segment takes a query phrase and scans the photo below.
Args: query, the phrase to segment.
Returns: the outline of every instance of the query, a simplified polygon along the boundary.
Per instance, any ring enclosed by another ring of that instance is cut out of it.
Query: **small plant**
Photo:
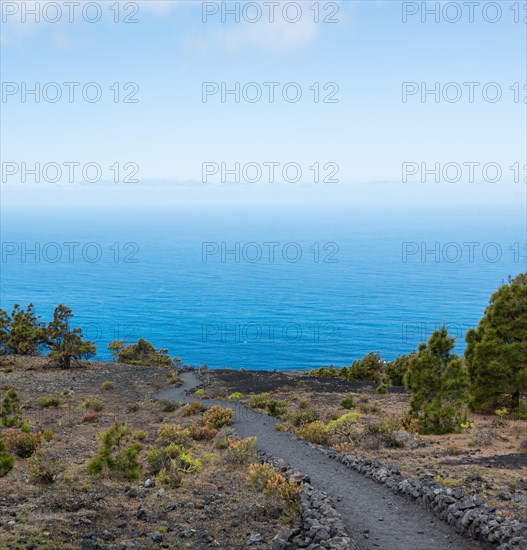
[[[469,431],[474,428],[474,423],[469,421],[465,421],[467,422],[463,422],[460,424],[460,428],[464,431]]]
[[[217,429],[221,428],[232,423],[233,417],[233,411],[230,409],[224,408],[216,405],[207,410],[204,415],[204,419],[205,423]]]
[[[94,411],[89,411],[85,413],[84,413],[80,421],[82,423],[92,423],[98,420],[99,418],[99,413],[98,413]]]
[[[142,442],[147,440],[149,436],[148,432],[144,430],[140,430],[133,432],[133,434],[132,435],[134,439],[138,441],[142,441]]]
[[[474,436],[471,443],[475,446],[483,446],[481,447],[489,446],[496,442],[500,437],[499,432],[492,428],[486,429],[479,429],[474,431]]]
[[[2,400],[0,408],[0,414],[1,424],[7,428],[16,426],[20,424],[22,420],[20,405],[20,399],[16,390],[14,387],[8,387],[6,392]]]
[[[178,409],[181,405],[179,402],[167,399],[161,399],[157,401],[161,407],[162,411],[167,412],[173,412]]]
[[[325,445],[329,444],[330,435],[331,435],[327,427],[322,421],[316,421],[311,423],[305,424],[296,429],[295,433],[296,432],[298,436],[311,442],[316,444]]]
[[[223,450],[227,449],[229,444],[229,440],[233,433],[232,428],[226,426],[220,429],[214,439],[214,448],[218,450]]]
[[[129,414],[134,413],[138,411],[143,408],[144,404],[141,402],[128,402],[126,406],[126,412]]]
[[[167,446],[171,444],[190,446],[190,433],[188,429],[182,427],[181,425],[172,423],[164,423],[159,428],[157,442],[163,446]]]
[[[41,434],[38,432],[25,431],[11,428],[6,430],[2,434],[7,450],[22,458],[28,458],[41,446]]]
[[[116,384],[112,381],[106,381],[101,384],[101,389],[107,391],[114,389],[115,385]]]
[[[265,393],[256,394],[252,395],[249,402],[249,407],[257,409],[265,409],[270,398],[270,393],[264,392]]]
[[[387,384],[383,383],[378,386],[376,390],[378,394],[384,394],[388,393],[388,388]]]
[[[287,413],[286,418],[293,426],[298,427],[304,424],[310,423],[318,420],[318,412],[314,409],[309,408],[305,408],[295,412]]]
[[[204,388],[199,388],[193,393],[198,397],[203,398],[206,394],[206,393]]]
[[[418,419],[414,417],[409,415],[405,415],[397,420],[397,429],[401,429],[414,434],[418,434],[421,430],[421,426]]]
[[[53,437],[53,433],[52,430],[48,429],[44,429],[41,433],[42,439],[47,442],[51,441]]]
[[[236,401],[241,399],[244,397],[243,393],[239,392],[235,392],[231,394],[230,394],[228,398],[230,400],[234,400]]]
[[[9,473],[13,467],[14,463],[14,457],[7,452],[7,447],[4,441],[0,438],[0,477],[3,477]]]
[[[293,479],[287,480],[282,474],[278,473],[268,464],[251,464],[249,467],[249,482],[257,486],[270,496],[277,496],[283,501],[286,506],[295,508],[299,508],[299,500],[301,488]]]
[[[274,417],[279,418],[285,413],[287,409],[286,405],[282,402],[274,400],[272,400],[267,403],[267,410],[269,414],[269,415]]]
[[[104,408],[104,404],[100,401],[96,399],[87,399],[81,403],[79,407],[81,408],[85,408],[95,412],[99,412],[103,410]]]
[[[207,407],[201,403],[197,401],[189,403],[182,408],[182,414],[185,418],[186,417],[198,414],[206,411]]]
[[[207,440],[211,440],[215,437],[218,432],[217,430],[208,426],[202,426],[192,421],[187,427],[188,432],[191,439],[198,441]]]
[[[230,439],[229,442],[227,452],[227,460],[232,463],[237,464],[247,464],[256,460],[256,437],[249,437],[241,440],[235,439]]]
[[[350,442],[355,438],[356,434],[356,423],[360,416],[359,413],[351,412],[343,415],[337,419],[331,422],[327,425],[327,429],[337,436],[344,437]]]
[[[30,473],[30,477],[33,482],[45,484],[50,484],[54,482],[56,477],[61,472],[60,462],[56,457],[51,454],[49,450],[37,450],[28,460],[28,469]]]
[[[279,422],[275,424],[275,429],[278,431],[286,431],[290,429],[290,424],[286,422]]]
[[[506,408],[501,408],[503,409],[498,409],[494,411],[496,416],[503,418],[509,415],[509,410]]]
[[[60,399],[58,397],[52,396],[45,396],[38,398],[36,401],[37,405],[42,408],[55,408],[60,407],[61,403]]]
[[[147,452],[147,462],[149,467],[149,471],[153,474],[166,474],[168,472],[178,472],[191,473],[199,470],[203,467],[200,460],[191,456],[190,451],[179,445],[171,444],[162,448],[151,447]]]
[[[459,444],[455,442],[451,442],[447,447],[445,453],[446,455],[457,456],[462,454],[465,452]]]
[[[126,479],[139,479],[141,472],[141,465],[138,460],[138,456],[143,448],[141,444],[135,443],[127,445],[130,441],[131,437],[130,435],[131,431],[127,425],[116,422],[108,431],[100,433],[96,438],[102,443],[95,456],[88,464],[88,472],[92,475],[100,477],[106,473],[110,476],[122,477]]]
[[[351,409],[356,407],[353,395],[350,394],[340,401],[340,406],[345,409]]]

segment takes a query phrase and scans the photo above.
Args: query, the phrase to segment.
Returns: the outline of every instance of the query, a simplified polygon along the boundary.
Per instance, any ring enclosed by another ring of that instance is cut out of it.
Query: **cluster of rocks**
[[[309,477],[289,467],[287,463],[280,459],[275,459],[262,451],[259,455],[260,460],[271,464],[280,471],[286,478],[291,479],[303,484],[303,489],[300,496],[301,506],[300,510],[301,524],[293,526],[289,531],[282,531],[273,539],[272,550],[291,550],[301,548],[309,550],[350,550],[351,542],[345,529],[339,513],[335,509],[329,495],[314,488],[310,483]]]
[[[330,458],[334,459],[390,488],[396,493],[405,495],[432,510],[442,520],[454,526],[457,532],[468,535],[482,543],[484,547],[502,550],[527,550],[527,522],[505,518],[496,513],[496,508],[488,505],[482,500],[469,495],[459,487],[454,489],[446,487],[434,480],[434,476],[428,474],[422,475],[415,479],[403,477],[397,467],[390,467],[376,461],[351,453],[338,452],[321,446],[314,446]]]

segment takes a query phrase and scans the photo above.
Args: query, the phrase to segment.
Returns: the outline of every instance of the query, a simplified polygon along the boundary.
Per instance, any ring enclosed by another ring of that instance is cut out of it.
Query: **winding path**
[[[471,550],[480,549],[481,545],[456,533],[454,529],[425,509],[355,471],[326,457],[306,443],[293,437],[290,433],[275,430],[276,419],[250,410],[241,405],[222,401],[221,406],[228,406],[235,411],[233,426],[240,437],[257,436],[257,448],[287,462],[296,469],[309,476],[313,486],[330,494],[357,549],[364,550],[376,549],[395,550]],[[156,397],[187,402],[193,400],[186,395],[186,391],[193,389],[202,383],[193,372],[182,373],[184,384],[178,388],[168,388],[160,391]],[[205,399],[205,403],[216,403]]]

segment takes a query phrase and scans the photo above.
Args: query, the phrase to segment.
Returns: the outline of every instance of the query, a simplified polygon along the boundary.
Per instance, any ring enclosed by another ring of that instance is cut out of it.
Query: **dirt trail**
[[[297,439],[289,433],[275,430],[274,426],[277,421],[271,417],[255,412],[235,403],[221,402],[221,406],[228,406],[235,411],[233,427],[241,437],[257,436],[257,448],[283,460],[310,477],[312,485],[330,494],[356,547],[361,550],[374,549],[399,550],[466,550],[482,548],[480,544],[456,533],[451,527],[417,504],[393,493],[390,489],[371,480],[335,461],[329,459],[304,442]],[[170,388],[160,391],[157,397],[187,402],[192,400],[184,392],[202,384],[193,372],[183,373],[184,385],[179,388]],[[214,403],[205,399],[204,403]]]

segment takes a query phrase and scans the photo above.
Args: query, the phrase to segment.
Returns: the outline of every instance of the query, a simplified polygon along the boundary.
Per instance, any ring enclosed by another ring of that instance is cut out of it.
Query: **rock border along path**
[[[203,400],[205,403],[218,404],[235,410],[233,427],[240,437],[257,437],[257,449],[284,461],[309,477],[312,486],[327,493],[332,499],[336,510],[341,514],[342,520],[355,548],[362,550],[384,549],[389,550],[472,550],[482,548],[479,543],[455,532],[454,528],[439,520],[432,512],[378,484],[354,470],[341,463],[331,459],[307,442],[297,439],[288,432],[276,431],[275,426],[277,419],[250,410],[239,404],[221,401]],[[187,391],[200,387],[203,383],[193,371],[182,373],[183,386],[163,389],[155,397],[187,402],[195,400],[187,395]]]

